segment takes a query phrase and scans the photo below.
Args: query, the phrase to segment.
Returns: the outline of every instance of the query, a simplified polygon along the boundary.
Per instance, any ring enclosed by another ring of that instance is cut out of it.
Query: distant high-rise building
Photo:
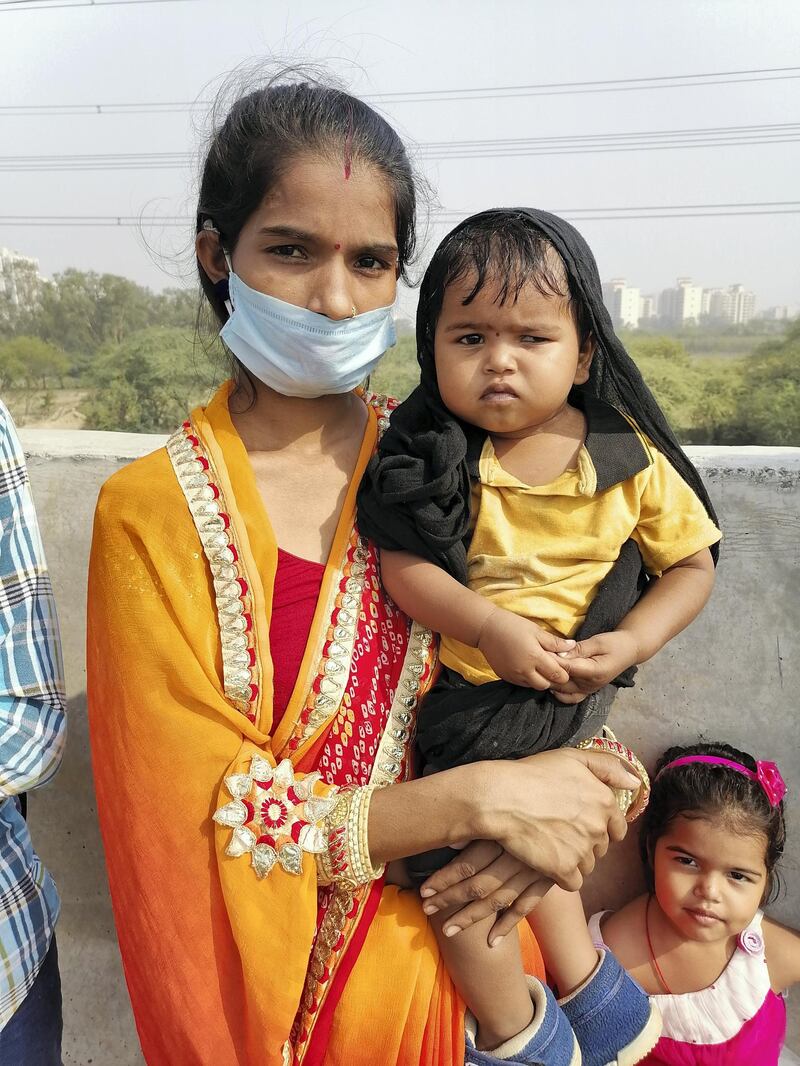
[[[627,286],[624,278],[615,278],[602,285],[603,299],[615,327],[637,328],[639,320],[639,314],[640,292],[638,288]]]
[[[640,322],[651,320],[657,317],[657,299],[655,295],[649,294],[640,296],[639,305],[639,316]]]
[[[755,308],[755,295],[752,291],[746,290],[742,284],[737,283],[728,287],[728,291],[730,299],[730,308],[731,320],[733,324],[745,324],[754,316]]]
[[[761,319],[776,321],[785,321],[792,317],[790,309],[788,305],[778,305],[763,309],[759,316]]]
[[[0,314],[3,314],[3,303],[9,304],[16,308],[31,308],[38,302],[42,287],[45,283],[39,272],[39,263],[37,259],[25,256],[6,248],[0,248]]]
[[[754,316],[755,304],[755,294],[737,283],[725,289],[720,288],[708,289],[703,290],[702,303],[702,313],[711,320],[734,325],[739,325],[747,322]]]
[[[702,287],[693,284],[689,277],[679,277],[674,288],[663,290],[659,296],[658,309],[659,316],[667,322],[676,325],[682,325],[686,323],[699,321],[702,311]]]

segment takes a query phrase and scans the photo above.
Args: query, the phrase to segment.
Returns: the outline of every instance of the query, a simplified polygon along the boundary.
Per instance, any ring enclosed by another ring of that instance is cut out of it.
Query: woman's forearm
[[[712,591],[714,582],[714,567],[710,551],[704,549],[671,568],[655,581],[618,627],[618,631],[629,632],[635,639],[638,651],[636,662],[643,663],[657,653],[664,645],[693,621],[705,605]]]
[[[368,829],[370,858],[375,865],[482,836],[483,824],[481,814],[485,775],[481,763],[445,771],[415,780],[376,790],[371,798]]]
[[[476,647],[484,624],[495,608],[490,602],[467,588],[438,566],[406,552],[381,551],[381,571],[382,583],[398,606],[410,617],[431,629],[470,646]]]

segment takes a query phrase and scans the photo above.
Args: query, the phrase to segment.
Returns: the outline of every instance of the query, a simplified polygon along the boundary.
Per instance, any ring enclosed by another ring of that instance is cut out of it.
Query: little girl
[[[771,1066],[777,1064],[786,1029],[786,1008],[780,994],[800,980],[800,933],[762,916],[761,905],[775,894],[775,867],[784,847],[783,779],[774,763],[762,762],[723,743],[668,749],[659,762],[648,809],[642,823],[641,852],[649,891],[617,912],[596,914],[589,923],[597,947],[610,946],[631,975],[651,994],[663,1017],[663,1036],[645,1063],[669,1066]]]
[[[394,413],[359,493],[359,529],[380,545],[383,583],[403,611],[441,634],[442,674],[419,712],[417,741],[428,772],[482,759],[519,758],[589,737],[604,723],[616,686],[631,683],[632,672],[698,615],[714,584],[712,553],[720,535],[704,488],[611,326],[592,253],[573,227],[548,213],[518,209],[487,211],[464,221],[439,246],[422,282],[416,327],[422,384]],[[488,1061],[482,1053],[519,1062],[570,1063],[576,1038],[587,1066],[638,1061],[655,1043],[658,1022],[641,990],[629,982],[613,956],[595,952],[577,896],[552,888],[532,920],[550,974],[562,997],[559,1007],[525,982],[515,936],[489,948],[490,919],[450,939],[446,914],[434,921],[446,965],[479,1025],[468,1062]],[[441,855],[411,862],[420,878],[442,863]],[[571,1029],[565,1045],[553,1035],[565,1017]]]

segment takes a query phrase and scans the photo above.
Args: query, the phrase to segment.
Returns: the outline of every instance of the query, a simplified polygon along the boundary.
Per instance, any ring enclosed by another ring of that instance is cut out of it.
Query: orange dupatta
[[[322,795],[331,784],[389,783],[408,775],[407,745],[417,698],[430,681],[435,656],[428,633],[409,623],[380,592],[374,552],[354,530],[355,492],[385,412],[372,405],[359,460],[334,539],[297,684],[284,717],[272,737],[269,623],[277,548],[246,453],[226,410],[229,386],[224,386],[205,410],[198,409],[168,447],[129,466],[106,483],[98,503],[89,580],[88,696],[98,806],[121,953],[144,1055],[152,1066],[204,1064],[359,1066],[378,1063],[431,1066],[463,1062],[463,1008],[446,972],[416,895],[381,883],[352,893],[318,888],[313,855],[300,854],[300,872],[291,872],[299,847],[259,879],[254,868],[253,851],[231,854],[235,825],[214,825],[213,813],[234,803],[227,781],[247,778],[255,757],[273,766],[288,758],[300,784],[316,770]]]

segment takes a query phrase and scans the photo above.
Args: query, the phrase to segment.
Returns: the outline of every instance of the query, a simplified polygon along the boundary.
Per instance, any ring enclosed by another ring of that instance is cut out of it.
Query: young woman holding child
[[[640,784],[617,759],[589,751],[551,751],[512,763],[473,763],[415,781],[408,749],[418,701],[434,679],[435,641],[428,629],[403,615],[380,587],[377,550],[355,525],[355,491],[389,415],[386,403],[354,390],[392,342],[391,304],[414,249],[415,188],[402,141],[379,115],[346,93],[307,82],[280,80],[238,99],[211,139],[200,184],[196,246],[200,282],[234,360],[233,379],[179,428],[167,447],[124,468],[102,490],[96,516],[89,585],[88,697],[97,796],[120,948],[142,1048],[149,1065],[204,1064],[351,1066],[448,1066],[464,1060],[464,1005],[441,959],[418,895],[388,883],[383,863],[466,839],[491,840],[526,885],[575,888],[625,826],[612,790]],[[545,975],[528,927],[518,936],[527,974]]]

